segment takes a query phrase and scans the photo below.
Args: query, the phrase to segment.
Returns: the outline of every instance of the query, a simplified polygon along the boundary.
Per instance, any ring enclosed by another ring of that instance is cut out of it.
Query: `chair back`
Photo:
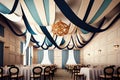
[[[73,69],[75,73],[79,73],[80,71],[80,66],[79,65],[75,65]]]
[[[33,71],[33,76],[37,75],[41,75],[42,71],[42,68],[39,66],[35,66],[37,67],[34,67],[32,71]]]
[[[119,80],[120,77],[120,67],[118,67],[117,70],[117,76]]]
[[[44,70],[44,73],[50,73],[51,69],[51,67],[50,66],[46,66]]]
[[[3,78],[3,69],[4,68],[0,67],[0,78]]]
[[[110,66],[108,66],[104,68],[104,74],[106,79],[106,76],[111,76],[109,77],[113,78],[114,68]]]
[[[10,78],[14,76],[14,77],[18,78],[19,70],[19,68],[15,66],[11,66],[9,69],[9,72]]]
[[[7,65],[7,67],[11,67],[16,65]]]

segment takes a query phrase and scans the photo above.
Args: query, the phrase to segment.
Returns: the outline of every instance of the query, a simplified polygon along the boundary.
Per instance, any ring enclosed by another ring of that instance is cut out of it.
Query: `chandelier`
[[[60,21],[52,25],[52,30],[53,34],[60,36],[63,36],[67,34],[69,30],[70,25],[68,25],[60,20]]]

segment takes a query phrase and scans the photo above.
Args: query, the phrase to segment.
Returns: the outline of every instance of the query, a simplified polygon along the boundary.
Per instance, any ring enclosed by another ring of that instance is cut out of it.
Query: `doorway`
[[[0,42],[0,66],[3,66],[3,55],[4,57],[3,52],[4,43],[2,42]]]

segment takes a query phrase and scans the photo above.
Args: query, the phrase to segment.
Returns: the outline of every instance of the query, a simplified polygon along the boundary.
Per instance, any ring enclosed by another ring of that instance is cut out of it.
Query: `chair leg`
[[[78,76],[77,77],[76,75],[75,80],[77,80]]]
[[[71,79],[73,77],[73,73],[71,73]]]
[[[44,74],[44,80],[46,80],[46,76]]]
[[[53,80],[53,74],[52,76],[52,80]]]
[[[49,80],[51,80],[50,75],[49,76]]]
[[[75,80],[75,75],[73,73],[73,76],[74,80]]]
[[[83,77],[83,80],[85,80],[84,77],[85,76],[81,76]]]

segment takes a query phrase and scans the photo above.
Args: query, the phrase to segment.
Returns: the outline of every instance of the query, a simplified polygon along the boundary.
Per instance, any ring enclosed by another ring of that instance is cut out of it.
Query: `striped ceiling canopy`
[[[70,49],[68,50],[82,48],[91,41],[96,34],[107,30],[108,29],[120,18],[120,0],[8,0],[0,0],[0,25],[2,25],[2,23],[5,23],[15,35],[20,36],[25,36],[26,40],[26,47],[28,46],[30,42],[33,43],[33,47],[47,50],[45,49],[52,49],[56,48],[61,49]],[[69,30],[68,34],[67,34],[63,36],[54,35],[52,31],[52,25],[59,21],[61,21],[67,24],[71,24]]]

